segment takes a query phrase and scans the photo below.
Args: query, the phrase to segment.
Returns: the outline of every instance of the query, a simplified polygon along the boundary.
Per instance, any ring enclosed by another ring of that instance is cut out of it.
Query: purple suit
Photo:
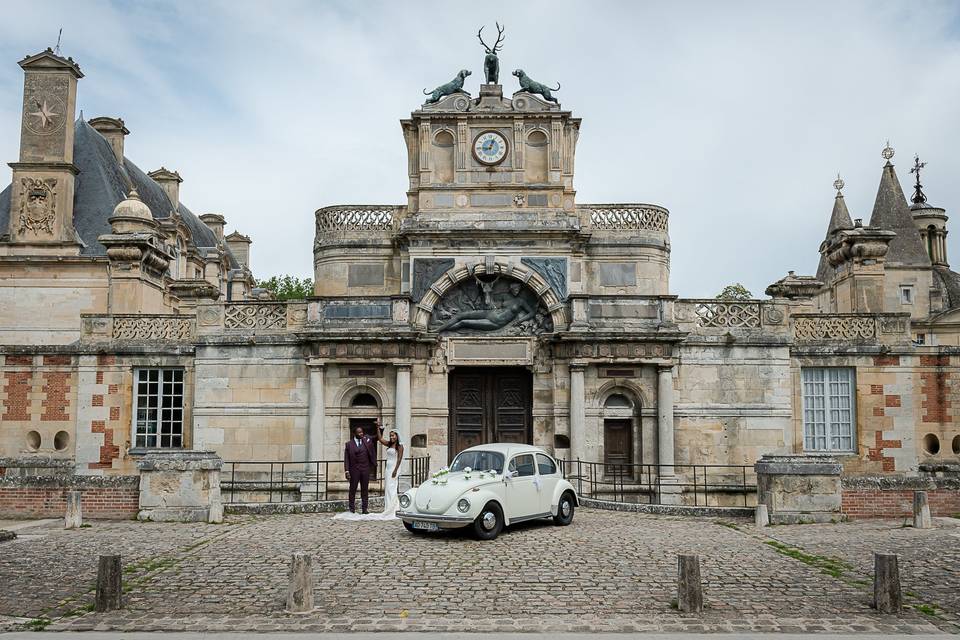
[[[344,463],[345,471],[349,473],[349,507],[351,512],[355,512],[355,501],[357,485],[360,484],[362,509],[365,514],[368,510],[368,486],[371,473],[376,467],[375,449],[373,440],[364,435],[358,447],[356,437],[351,437],[345,445],[344,454]]]

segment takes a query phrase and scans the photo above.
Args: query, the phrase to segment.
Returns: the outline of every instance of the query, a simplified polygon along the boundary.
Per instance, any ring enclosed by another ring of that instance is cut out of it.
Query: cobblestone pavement
[[[0,615],[54,619],[48,630],[301,631],[492,631],[805,632],[809,631],[902,633],[959,632],[958,521],[938,522],[939,528],[928,532],[899,529],[899,522],[771,527],[760,534],[748,523],[611,512],[581,509],[570,528],[535,522],[513,528],[493,542],[478,542],[458,534],[411,536],[399,523],[334,521],[329,514],[231,517],[225,525],[119,522],[95,523],[92,528],[67,532],[55,526],[21,530],[19,539],[0,545]],[[872,549],[900,552],[905,588],[917,594],[910,602],[931,607],[928,614],[910,607],[900,616],[879,616],[870,607],[870,566]],[[97,554],[121,552],[125,568],[125,610],[105,614],[89,612]],[[290,553],[303,550],[314,557],[317,611],[307,616],[282,613]],[[687,616],[674,610],[677,553],[700,553],[707,609],[702,617]],[[940,564],[923,556],[938,550]]]

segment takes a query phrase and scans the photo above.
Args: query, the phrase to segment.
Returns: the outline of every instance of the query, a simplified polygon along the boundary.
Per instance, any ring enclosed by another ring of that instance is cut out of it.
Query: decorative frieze
[[[286,305],[281,303],[259,304],[238,303],[224,306],[224,329],[262,330],[285,329],[287,325],[287,314]]]
[[[589,216],[589,223],[593,228],[608,230],[645,230],[667,232],[669,212],[665,209],[650,205],[580,205],[576,208]]]
[[[153,315],[141,315],[137,316],[113,316],[112,338],[118,340],[164,340],[179,341],[190,340],[194,337],[195,322],[193,317],[185,316]]]
[[[316,222],[317,232],[340,231],[390,231],[399,217],[399,211],[402,207],[395,205],[356,205],[352,206],[339,206],[323,208],[316,212]]]
[[[855,340],[872,340],[876,338],[877,332],[877,321],[874,316],[838,315],[821,315],[819,316],[801,316],[794,319],[793,336],[796,342],[825,341],[838,340],[842,341]]]
[[[756,328],[761,326],[761,304],[756,302],[701,301],[695,304],[695,312],[698,326],[710,328]]]

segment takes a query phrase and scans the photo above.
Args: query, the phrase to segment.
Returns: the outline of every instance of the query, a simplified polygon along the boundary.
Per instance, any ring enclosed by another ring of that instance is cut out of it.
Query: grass
[[[46,627],[52,623],[51,619],[44,617],[41,617],[31,620],[24,625],[25,628],[31,631],[43,631]]]
[[[84,523],[80,525],[80,528],[92,528],[92,525],[88,523]]]
[[[853,569],[850,565],[838,559],[825,556],[820,556],[807,553],[798,548],[772,540],[768,540],[764,543],[774,548],[779,553],[786,556],[818,569],[823,573],[839,579],[844,579],[844,574]]]
[[[933,617],[939,618],[939,608],[935,605],[928,604],[922,603],[914,604],[906,605],[925,615]]]
[[[739,526],[734,523],[729,522],[720,520],[714,521],[714,525],[715,524],[739,531]]]

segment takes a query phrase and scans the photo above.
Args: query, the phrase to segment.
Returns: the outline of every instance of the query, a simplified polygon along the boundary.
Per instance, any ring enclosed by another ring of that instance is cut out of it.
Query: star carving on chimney
[[[60,100],[47,94],[42,93],[31,97],[29,102],[35,108],[31,111],[27,111],[25,123],[28,129],[39,134],[48,134],[58,130],[63,123],[63,105]]]
[[[38,110],[29,114],[39,118],[41,128],[47,128],[53,121],[54,116],[60,115],[52,110],[48,105],[45,99],[42,104],[39,101],[35,101]]]

